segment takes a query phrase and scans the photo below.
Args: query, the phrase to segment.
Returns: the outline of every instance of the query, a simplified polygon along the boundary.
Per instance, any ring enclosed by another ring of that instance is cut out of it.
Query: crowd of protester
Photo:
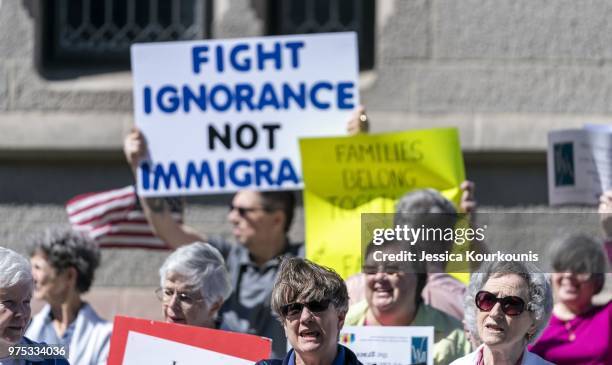
[[[577,234],[560,239],[551,253],[555,274],[545,275],[532,265],[515,262],[490,263],[472,273],[468,287],[447,273],[444,264],[415,261],[382,265],[372,259],[373,245],[366,250],[363,272],[344,281],[334,271],[304,259],[304,244],[288,240],[296,203],[293,193],[241,190],[234,195],[227,218],[236,242],[208,235],[173,219],[169,208],[163,199],[141,198],[141,204],[153,231],[173,249],[159,270],[160,286],[156,292],[165,322],[259,335],[272,339],[272,359],[259,361],[261,365],[286,364],[361,364],[354,353],[337,342],[342,325],[367,326],[434,326],[433,352],[435,364],[612,364],[612,304],[594,305],[592,298],[603,289],[610,258],[605,253],[603,244],[588,236]],[[29,241],[30,262],[16,252],[0,247],[0,365],[20,364],[7,353],[10,345],[39,343],[62,344],[69,349],[67,360],[73,364],[105,364],[108,356],[112,325],[99,317],[82,297],[91,287],[100,259],[98,248],[87,237],[69,230],[51,229]],[[462,195],[459,211],[436,190],[424,189],[407,193],[397,204],[394,223],[418,227],[423,222],[413,219],[418,214],[440,213],[441,226],[454,227],[458,212],[475,214],[474,184],[466,180],[461,186]],[[136,129],[125,138],[124,149],[128,163],[135,170],[146,149],[145,137]],[[602,196],[600,208],[604,233],[612,238],[612,194],[607,193]],[[368,129],[362,108],[349,121],[349,132],[354,134]],[[33,296],[48,303],[31,319],[30,300]],[[62,364],[65,360],[34,359],[27,363]],[[392,251],[398,243],[391,242],[381,247]],[[436,247],[442,250],[452,243],[446,242]],[[287,353],[287,341],[292,349]]]

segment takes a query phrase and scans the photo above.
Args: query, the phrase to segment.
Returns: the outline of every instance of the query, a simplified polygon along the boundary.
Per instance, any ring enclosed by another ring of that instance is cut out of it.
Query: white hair
[[[187,284],[200,289],[202,295],[206,303],[209,307],[219,301],[225,301],[229,296],[232,290],[232,286],[229,274],[225,266],[224,259],[217,249],[207,243],[196,242],[177,249],[167,258],[159,270],[160,280],[160,285],[164,287],[164,282],[168,274],[172,272],[184,276],[187,280]]]
[[[553,302],[552,290],[547,277],[533,264],[526,262],[509,262],[494,262],[483,265],[478,272],[472,274],[466,294],[464,306],[464,321],[469,331],[475,336],[479,338],[477,327],[477,314],[478,310],[475,304],[475,297],[478,291],[480,291],[491,277],[496,277],[509,274],[514,274],[518,275],[524,279],[528,286],[529,297],[526,309],[531,312],[535,322],[536,330],[534,334],[527,339],[530,344],[536,340],[547,325],[552,314]]]
[[[28,283],[32,288],[33,284],[33,279],[30,265],[28,260],[14,251],[0,246],[0,288],[4,289],[9,288],[19,283]]]

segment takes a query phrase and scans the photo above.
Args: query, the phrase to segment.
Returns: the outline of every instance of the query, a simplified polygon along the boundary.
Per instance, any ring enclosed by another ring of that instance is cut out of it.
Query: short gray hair
[[[459,218],[457,211],[452,203],[439,192],[431,187],[424,189],[420,189],[404,194],[397,203],[394,218],[394,225],[400,225],[410,227],[419,227],[423,225],[429,228],[439,228],[443,230],[449,228],[454,228]],[[448,240],[432,245],[425,245],[424,252],[431,253],[442,253],[447,250],[451,250],[453,242]]]
[[[477,326],[477,314],[478,310],[475,304],[475,297],[477,292],[481,290],[490,278],[497,277],[509,274],[515,274],[523,278],[527,284],[529,296],[527,305],[527,309],[531,312],[535,321],[536,331],[533,336],[528,337],[528,342],[532,342],[537,339],[548,323],[552,312],[553,302],[552,290],[547,278],[535,265],[526,262],[504,261],[500,262],[487,263],[481,267],[480,272],[472,273],[466,295],[464,321],[469,331],[475,336],[479,337]]]
[[[550,256],[552,261],[552,266],[555,271],[562,273],[568,271],[576,273],[589,273],[595,286],[595,294],[598,294],[603,289],[605,282],[605,274],[607,270],[607,259],[601,244],[592,237],[586,234],[571,234],[563,237],[554,243],[553,247],[550,252]]]
[[[167,275],[172,272],[184,276],[187,280],[186,284],[199,289],[205,301],[209,307],[220,300],[225,301],[229,296],[232,290],[232,284],[222,256],[217,249],[207,243],[199,242],[193,243],[176,249],[164,262],[159,270],[160,280],[160,285],[163,287]]]
[[[285,305],[297,301],[305,301],[303,302],[330,300],[339,314],[345,314],[348,310],[348,293],[346,285],[342,279],[336,272],[329,268],[321,266],[305,259],[294,257],[292,258],[284,258],[280,265],[279,272],[275,281],[272,293],[271,304],[273,310],[279,320],[283,320],[281,308]]]
[[[431,188],[424,189],[420,189],[404,194],[400,199],[396,205],[396,220],[402,220],[407,218],[402,216],[402,213],[415,214],[435,213],[440,214],[456,215],[457,211],[451,202],[438,191]]]
[[[28,283],[32,289],[33,287],[33,279],[30,265],[28,260],[14,251],[0,246],[0,288],[3,289],[9,288],[19,283]]]
[[[80,293],[86,293],[90,288],[93,282],[95,271],[100,263],[100,254],[98,246],[89,238],[84,234],[73,230],[67,227],[54,227],[45,230],[43,233],[33,237],[28,246],[30,256],[33,256],[39,252],[43,254],[48,263],[59,273],[71,267],[77,271],[76,288]]]

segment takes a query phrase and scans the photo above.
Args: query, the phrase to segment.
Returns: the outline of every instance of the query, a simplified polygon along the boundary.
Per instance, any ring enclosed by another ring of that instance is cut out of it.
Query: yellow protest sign
[[[361,240],[360,213],[393,213],[397,199],[407,192],[422,188],[435,188],[457,205],[461,196],[460,184],[465,179],[464,166],[457,129],[445,128],[346,137],[301,139],[300,143],[304,185],[306,256],[311,260],[334,269],[344,278],[360,271]]]

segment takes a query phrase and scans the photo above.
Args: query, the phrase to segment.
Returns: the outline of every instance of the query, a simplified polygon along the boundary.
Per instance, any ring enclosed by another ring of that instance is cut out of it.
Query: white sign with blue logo
[[[144,196],[227,193],[246,188],[260,190],[289,190],[302,188],[301,168],[298,139],[303,137],[336,136],[346,134],[346,124],[351,112],[359,103],[356,34],[340,33],[161,43],[135,44],[131,49],[135,122],[147,139],[148,159],[141,164],[137,173],[139,193]]]
[[[340,343],[353,351],[364,365],[384,364],[405,365],[425,364],[433,365],[433,350],[434,328],[430,326],[406,326],[402,327],[388,326],[345,326],[340,333]]]

